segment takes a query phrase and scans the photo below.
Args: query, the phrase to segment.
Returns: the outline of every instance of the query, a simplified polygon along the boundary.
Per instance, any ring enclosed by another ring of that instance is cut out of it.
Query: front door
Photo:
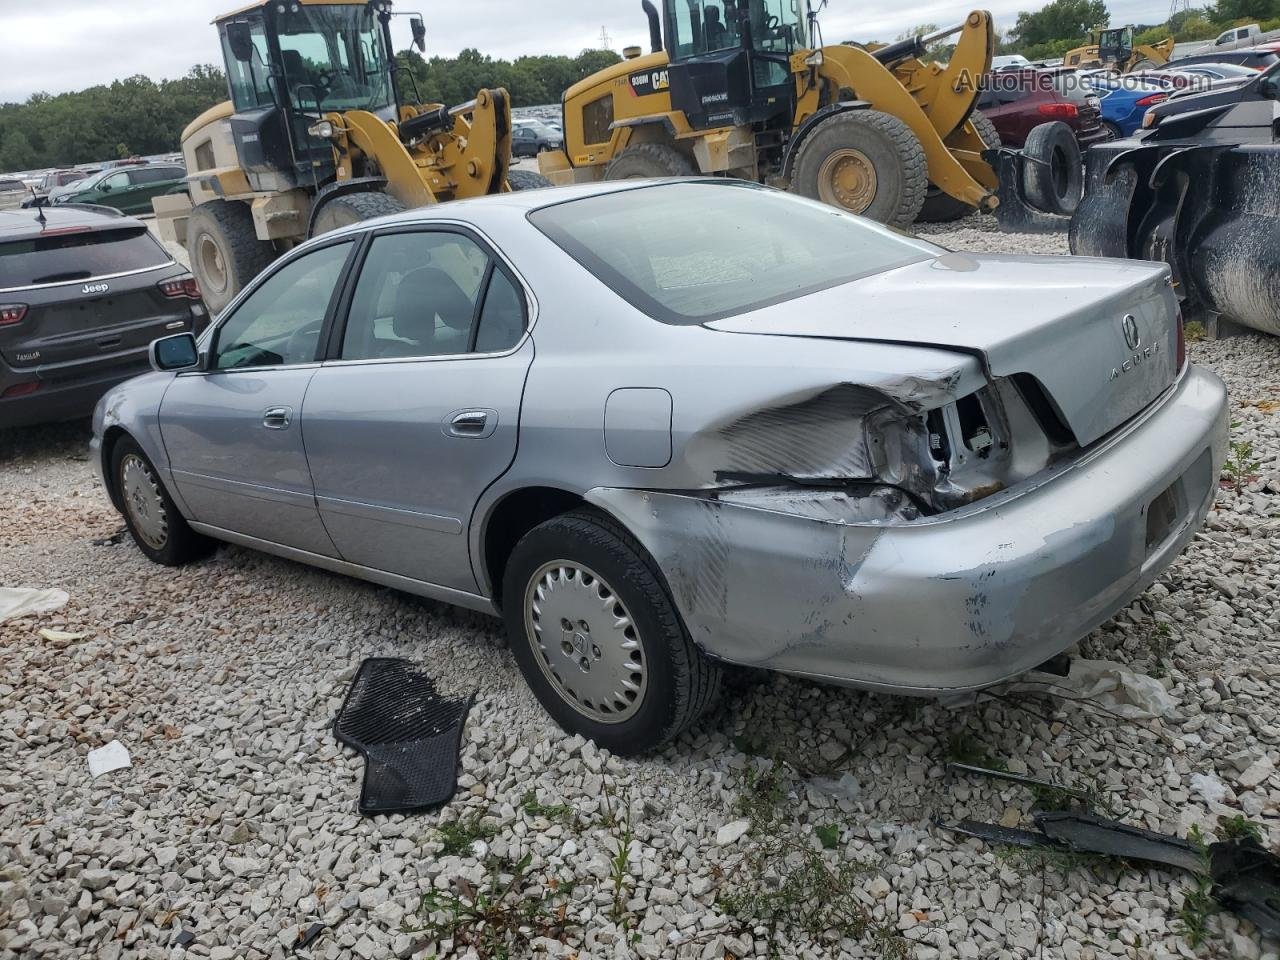
[[[382,233],[373,239],[353,295],[338,358],[325,363],[312,380],[302,410],[307,452],[321,518],[341,555],[348,562],[471,593],[478,589],[470,564],[467,534],[475,504],[484,490],[508,468],[515,455],[520,402],[534,347],[525,334],[529,305],[515,275],[476,239],[463,232],[420,229]]]
[[[343,268],[355,242],[349,239],[314,250],[284,265],[248,294],[216,328],[203,369],[179,374],[163,398],[159,423],[176,487],[196,521],[263,540],[329,556],[336,554],[318,514],[304,447],[300,420],[308,387],[319,368],[321,335]]]

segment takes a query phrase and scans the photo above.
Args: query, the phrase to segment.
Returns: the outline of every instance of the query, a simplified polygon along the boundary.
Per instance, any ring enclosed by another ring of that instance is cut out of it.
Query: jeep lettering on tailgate
[[[82,285],[82,293],[87,294],[98,294],[108,292],[110,288],[108,283],[103,282],[99,283],[93,283]]]

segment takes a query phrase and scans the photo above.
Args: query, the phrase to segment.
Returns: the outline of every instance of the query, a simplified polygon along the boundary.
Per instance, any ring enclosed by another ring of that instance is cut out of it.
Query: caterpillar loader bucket
[[[1185,317],[1215,313],[1259,331],[1280,336],[1280,145],[1269,143],[1121,141],[1094,146],[1088,153],[1085,194],[1071,221],[1069,237],[1073,254],[1141,259],[1169,263]]]

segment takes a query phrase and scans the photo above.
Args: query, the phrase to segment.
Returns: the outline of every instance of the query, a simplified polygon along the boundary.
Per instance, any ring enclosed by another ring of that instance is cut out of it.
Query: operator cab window
[[[372,242],[355,290],[344,335],[341,358],[345,360],[397,359],[502,352],[516,346],[525,330],[524,300],[518,286],[478,243],[463,234],[444,231],[419,231],[380,235]]]
[[[238,111],[247,111],[275,105],[269,82],[270,73],[267,57],[267,43],[263,21],[259,18],[250,23],[250,34],[252,42],[252,55],[248,60],[242,61],[236,58],[229,43],[225,23],[221,31],[225,62],[229,71],[228,79],[234,107]]]

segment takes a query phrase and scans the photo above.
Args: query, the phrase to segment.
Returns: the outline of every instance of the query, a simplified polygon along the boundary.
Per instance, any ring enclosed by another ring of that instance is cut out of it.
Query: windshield
[[[310,4],[294,6],[276,17],[277,33],[290,100],[296,109],[316,111],[364,110],[375,111],[393,103],[380,26],[372,8],[367,6]]]
[[[532,212],[529,218],[535,226],[618,295],[657,320],[673,324],[698,324],[761,308],[937,255],[941,250],[835,208],[755,184],[688,181],[631,189],[564,202]]]
[[[674,40],[674,58],[679,59],[739,47],[742,43],[744,23],[749,24],[754,50],[786,54],[805,45],[805,23],[802,0],[675,0],[672,7],[670,26]]]

